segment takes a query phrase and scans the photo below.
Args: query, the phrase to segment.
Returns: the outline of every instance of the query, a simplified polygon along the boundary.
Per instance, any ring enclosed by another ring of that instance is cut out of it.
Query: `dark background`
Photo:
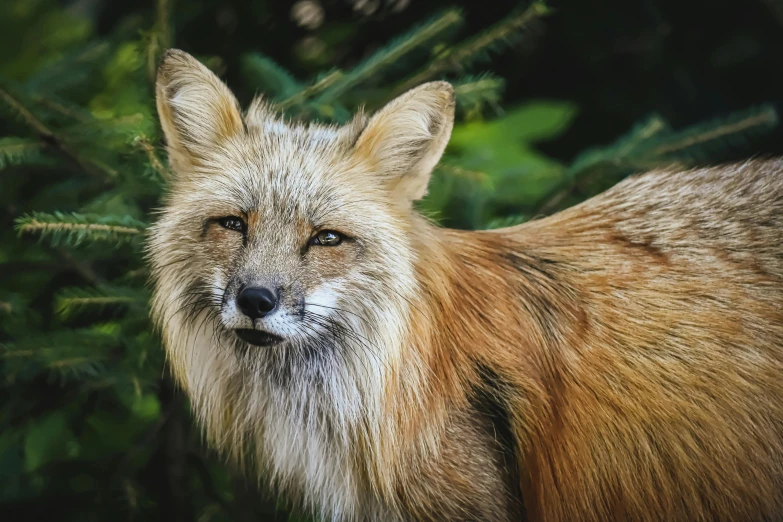
[[[538,25],[536,36],[491,58],[491,69],[507,81],[504,106],[532,98],[553,98],[574,101],[580,112],[566,134],[541,147],[550,155],[568,162],[586,147],[611,141],[651,113],[660,113],[675,129],[763,102],[778,102],[783,96],[783,2],[776,0],[751,0],[744,2],[697,0],[573,0],[548,3],[555,11]],[[325,15],[324,25],[313,32],[299,27],[291,18],[291,1],[208,1],[176,2],[181,15],[176,24],[176,45],[189,52],[221,56],[225,61],[225,77],[230,85],[239,85],[240,55],[249,50],[261,51],[306,79],[318,69],[297,61],[294,46],[312,33],[335,39],[328,65],[348,68],[403,31],[445,7],[459,7],[465,12],[464,34],[473,34],[496,22],[521,4],[511,0],[457,1],[411,1],[399,13],[393,10],[394,3],[378,1],[378,10],[369,16],[356,12],[348,0],[321,1]],[[96,2],[95,13],[102,31],[111,31],[125,15],[154,7],[152,2]],[[781,152],[779,132],[758,146],[758,152]]]

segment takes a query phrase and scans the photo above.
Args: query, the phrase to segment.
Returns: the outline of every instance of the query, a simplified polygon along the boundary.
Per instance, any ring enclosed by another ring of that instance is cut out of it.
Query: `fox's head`
[[[454,98],[452,87],[444,82],[427,83],[398,97],[369,119],[360,114],[344,127],[292,124],[274,115],[273,108],[256,99],[244,114],[229,89],[208,69],[183,51],[170,51],[164,56],[157,78],[157,105],[174,177],[158,221],[151,229],[149,248],[155,288],[153,314],[161,330],[175,374],[194,398],[220,409],[219,388],[244,372],[283,385],[291,379],[340,388],[347,401],[361,401],[361,381],[377,381],[402,358],[394,349],[406,335],[408,314],[416,296],[416,229],[423,225],[412,204],[426,193],[429,176],[447,144],[453,124]]]

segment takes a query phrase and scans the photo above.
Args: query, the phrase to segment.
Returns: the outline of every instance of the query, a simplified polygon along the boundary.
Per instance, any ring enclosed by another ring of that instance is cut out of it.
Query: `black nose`
[[[277,303],[277,299],[275,295],[270,289],[262,287],[247,287],[241,290],[237,298],[237,305],[244,314],[252,319],[263,318],[275,309]]]

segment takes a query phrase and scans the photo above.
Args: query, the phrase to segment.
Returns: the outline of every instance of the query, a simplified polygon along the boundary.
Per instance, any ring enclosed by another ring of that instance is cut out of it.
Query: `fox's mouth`
[[[266,347],[274,345],[282,341],[283,339],[276,335],[263,331],[252,329],[236,329],[235,333],[242,341],[255,346],[261,346]]]

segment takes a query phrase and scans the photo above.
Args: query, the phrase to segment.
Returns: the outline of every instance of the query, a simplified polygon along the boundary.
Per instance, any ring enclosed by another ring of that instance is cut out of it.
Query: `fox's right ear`
[[[387,104],[371,118],[357,138],[354,147],[357,154],[371,162],[376,168],[386,186],[406,204],[421,199],[426,193],[431,172],[440,159],[449,140],[454,122],[455,99],[453,87],[447,82],[437,81],[423,84],[399,96]]]
[[[156,92],[156,104],[162,128],[166,139],[170,162],[175,172],[180,175],[190,168],[202,165],[209,152],[222,142],[244,131],[244,126],[237,100],[225,84],[211,71],[192,56],[182,51],[172,49],[165,52],[157,71]]]

